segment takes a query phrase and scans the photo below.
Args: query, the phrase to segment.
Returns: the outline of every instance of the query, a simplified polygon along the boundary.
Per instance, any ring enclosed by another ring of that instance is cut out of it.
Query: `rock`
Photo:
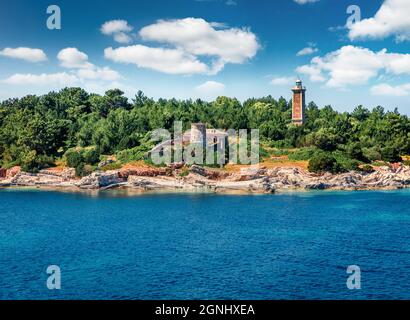
[[[124,182],[124,179],[119,177],[119,176],[118,172],[112,172],[106,171],[108,172],[95,172],[91,174],[88,176],[84,177],[77,183],[76,184],[79,188],[86,189],[97,189],[107,187],[114,184],[118,184]]]
[[[33,174],[24,172],[20,172],[10,179],[10,181],[13,185],[20,186],[57,186],[63,182],[62,178],[55,175],[41,174],[42,173],[37,174]]]
[[[167,168],[158,168],[142,167],[140,168],[125,168],[121,169],[118,173],[120,178],[126,179],[130,176],[152,177],[169,175],[173,172],[169,169]]]
[[[76,173],[74,168],[64,168],[62,172],[61,173],[61,177],[66,180],[75,179],[76,177]]]
[[[168,169],[169,168],[172,170],[180,169],[184,167],[185,165],[185,163],[183,162],[180,162],[176,163],[170,163],[172,164],[168,165]]]
[[[207,170],[203,167],[196,165],[192,165],[190,169],[188,170],[192,173],[197,174],[201,176],[206,177],[208,176]]]
[[[306,185],[306,187],[304,188],[311,190],[324,190],[328,188],[328,185],[321,182],[319,183],[313,183]]]
[[[5,178],[7,174],[7,170],[3,168],[0,168],[0,178]]]
[[[250,168],[241,168],[240,173],[235,175],[234,177],[234,181],[242,181],[255,180],[261,178],[261,177],[266,175],[267,171],[266,168],[252,167],[248,167]]]
[[[16,166],[12,167],[13,168],[7,170],[6,179],[10,179],[17,175],[17,174],[21,172],[21,167],[19,166]]]
[[[109,158],[105,160],[100,162],[98,165],[98,168],[101,168],[106,166],[115,162],[115,160]]]
[[[197,165],[192,165],[189,171],[194,174],[213,180],[222,179],[226,178],[231,175],[227,172],[223,172],[215,170],[211,170]]]

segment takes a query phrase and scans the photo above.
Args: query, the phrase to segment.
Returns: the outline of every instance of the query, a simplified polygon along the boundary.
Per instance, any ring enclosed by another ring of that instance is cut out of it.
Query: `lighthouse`
[[[306,105],[305,100],[305,96],[306,88],[302,86],[302,82],[299,78],[296,82],[296,86],[292,88],[293,93],[292,114],[292,123],[295,125],[299,126],[304,124],[305,116],[305,109]]]

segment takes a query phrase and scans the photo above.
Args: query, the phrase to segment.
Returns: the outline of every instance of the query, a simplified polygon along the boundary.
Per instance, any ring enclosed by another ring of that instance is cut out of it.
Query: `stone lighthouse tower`
[[[293,93],[292,114],[292,123],[296,125],[303,125],[305,118],[305,106],[306,108],[305,100],[305,96],[306,88],[302,86],[302,82],[299,78],[296,82],[296,86],[292,88]]]

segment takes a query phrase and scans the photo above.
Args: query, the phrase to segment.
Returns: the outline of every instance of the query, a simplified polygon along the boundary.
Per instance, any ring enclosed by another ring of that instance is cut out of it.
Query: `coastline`
[[[95,197],[102,191],[119,191],[125,195],[180,193],[195,194],[231,194],[235,195],[288,193],[289,192],[304,192],[314,190],[345,191],[394,190],[410,188],[410,167],[404,165],[396,168],[382,167],[372,173],[356,172],[349,172],[341,174],[312,174],[300,168],[283,168],[267,169],[263,167],[247,167],[240,172],[230,173],[215,169],[208,169],[193,165],[185,175],[181,177],[181,170],[175,169],[141,168],[112,170],[104,172],[100,171],[94,172],[80,179],[73,176],[72,169],[68,168],[62,171],[42,170],[37,175],[20,171],[12,176],[0,179],[0,189],[11,189],[28,188],[73,193],[84,193]]]

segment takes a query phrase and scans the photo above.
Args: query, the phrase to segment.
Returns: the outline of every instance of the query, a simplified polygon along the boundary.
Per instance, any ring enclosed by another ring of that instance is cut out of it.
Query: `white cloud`
[[[196,87],[195,90],[199,96],[200,96],[205,99],[213,99],[222,94],[225,90],[225,85],[219,82],[212,81],[208,81]]]
[[[114,40],[120,43],[130,43],[132,40],[132,38],[128,33],[132,31],[133,29],[128,23],[126,20],[112,20],[106,22],[101,26],[100,30],[103,34],[108,35],[112,35],[114,38]]]
[[[308,75],[310,79],[310,81],[317,82],[323,82],[327,80],[324,77],[320,68],[316,66],[312,65],[305,65],[297,68],[295,72],[300,73]]]
[[[296,4],[301,4],[301,5],[309,3],[314,3],[320,1],[318,0],[294,0],[294,2],[298,3]]]
[[[76,48],[65,48],[58,53],[57,57],[60,62],[60,65],[67,68],[83,69],[92,68],[93,64],[89,63],[87,54],[84,53],[80,51]]]
[[[77,75],[80,81],[87,80],[91,80],[114,81],[120,79],[121,77],[119,73],[107,67],[100,68],[89,62],[87,54],[78,50],[77,48],[65,48],[58,53],[57,57],[60,61],[60,65],[66,68],[73,69],[77,69]]]
[[[410,0],[385,0],[374,17],[362,20],[350,26],[349,37],[351,40],[362,39],[382,39],[392,35],[396,36],[396,39],[400,41],[406,40],[410,40]]]
[[[310,64],[297,68],[297,72],[310,75],[310,81],[326,81],[326,85],[330,87],[336,87],[343,88],[349,85],[355,85],[366,84],[371,78],[375,77],[381,72],[397,75],[404,74],[410,74],[410,54],[406,54],[388,53],[386,49],[382,50],[378,52],[374,52],[367,48],[357,47],[349,45],[328,54],[323,57],[316,57],[312,59]]]
[[[301,56],[310,55],[315,53],[319,51],[318,48],[317,48],[313,45],[311,46],[309,46],[302,49],[297,53],[297,56]]]
[[[393,86],[389,84],[385,83],[384,83],[373,86],[371,89],[371,93],[374,95],[383,96],[396,96],[394,97],[406,96],[410,95],[410,83],[408,83],[403,85]]]
[[[7,84],[18,85],[23,85],[46,86],[69,86],[74,85],[78,83],[78,78],[74,75],[64,72],[57,73],[47,74],[46,73],[35,75],[37,74],[15,74],[2,81]]]
[[[43,50],[24,47],[21,47],[17,48],[6,48],[0,51],[0,55],[3,56],[9,57],[11,58],[20,59],[31,62],[39,62],[46,61],[47,57]]]
[[[270,83],[275,86],[286,85],[291,85],[294,81],[295,83],[295,78],[293,77],[276,77],[272,79]]]
[[[98,67],[88,61],[88,55],[75,48],[65,48],[58,53],[57,57],[60,62],[60,65],[71,70],[68,72],[50,73],[34,74],[28,73],[22,74],[20,73],[12,75],[1,82],[12,85],[45,86],[52,88],[56,88],[68,86],[79,85],[88,86],[92,82],[97,86],[106,85],[107,82],[113,82],[121,79],[119,73],[107,67]]]
[[[134,46],[122,47],[115,49],[111,48],[106,48],[104,51],[105,57],[115,62],[136,64],[139,67],[152,69],[158,71],[170,74],[199,74],[208,72],[208,68],[207,65],[201,62],[194,56],[187,53],[180,49],[176,49],[154,48],[141,45],[132,45]]]
[[[113,49],[108,47],[105,51],[106,58],[118,62],[135,64],[140,67],[148,68],[167,73],[178,74],[216,74],[223,69],[226,63],[242,64],[255,56],[260,47],[256,35],[247,29],[229,28],[219,23],[211,23],[199,18],[188,18],[176,20],[160,20],[141,29],[139,33],[141,40],[159,42],[161,47],[150,47],[142,45],[137,45]],[[207,58],[208,63],[201,61],[202,58]]]
[[[94,80],[113,81],[119,80],[121,77],[118,72],[117,72],[113,70],[108,67],[102,67],[104,68],[86,69],[82,69],[78,70],[77,74],[79,78],[83,80],[88,79]]]
[[[259,48],[259,44],[256,35],[246,29],[233,28],[225,29],[216,29],[216,25],[199,18],[187,18],[178,20],[161,20],[154,24],[142,28],[139,33],[144,40],[160,42],[173,45],[182,48],[189,53],[196,55],[212,56],[216,57],[225,63],[242,63],[255,56]]]

